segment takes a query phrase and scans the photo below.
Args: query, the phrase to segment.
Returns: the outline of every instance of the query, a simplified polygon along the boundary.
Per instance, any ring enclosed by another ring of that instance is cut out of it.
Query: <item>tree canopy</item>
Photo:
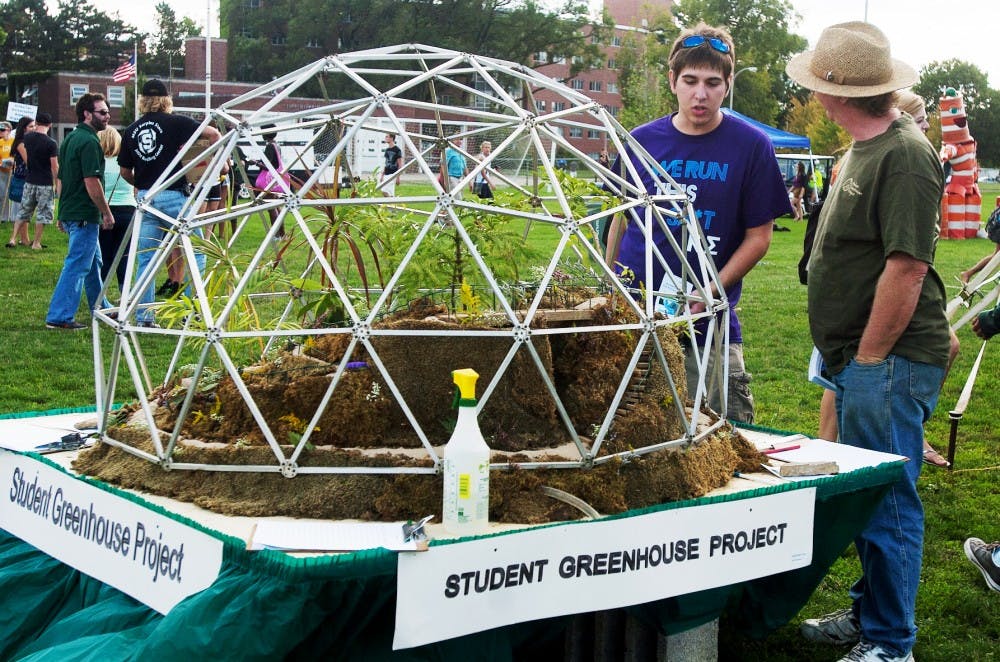
[[[551,57],[562,57],[580,67],[602,62],[603,58],[598,41],[584,38],[585,31],[608,29],[604,23],[591,24],[586,1],[566,0],[558,9],[547,9],[533,0],[518,3],[514,0],[279,0],[268,1],[266,11],[250,8],[245,0],[222,0],[221,8],[224,35],[229,41],[229,70],[234,79],[246,81],[267,81],[328,54],[402,43],[419,43],[506,59],[530,65],[534,54],[544,51]]]
[[[670,46],[682,27],[693,27],[700,22],[726,28],[733,37],[736,57],[734,73],[740,73],[735,80],[733,99],[735,109],[768,124],[776,124],[786,109],[782,100],[789,98],[789,82],[784,73],[784,64],[793,54],[805,49],[807,41],[789,31],[789,19],[794,16],[790,3],[785,0],[683,0],[672,8],[672,13],[652,17],[647,21],[651,27],[649,33],[638,33],[625,44],[621,85],[626,126],[633,126],[670,112],[673,108],[673,100],[666,82],[666,66]],[[652,84],[660,84],[659,95],[648,87]]]
[[[112,71],[120,62],[122,53],[131,51],[133,27],[97,9],[87,0],[59,0],[56,15],[50,15],[44,0],[11,0],[0,7],[0,25],[7,36],[0,47],[0,70],[23,74],[35,72],[66,70],[81,71]]]

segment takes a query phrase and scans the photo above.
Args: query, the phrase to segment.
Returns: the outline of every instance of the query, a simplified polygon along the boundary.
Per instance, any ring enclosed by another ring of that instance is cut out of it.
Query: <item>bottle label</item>
[[[469,499],[471,496],[471,478],[470,474],[460,474],[458,478],[458,486],[459,498],[464,499]]]

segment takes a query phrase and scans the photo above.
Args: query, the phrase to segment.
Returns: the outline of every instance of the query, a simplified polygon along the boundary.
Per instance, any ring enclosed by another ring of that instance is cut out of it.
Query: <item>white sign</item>
[[[37,115],[38,107],[34,105],[19,103],[11,101],[8,104],[6,120],[15,123],[22,117],[26,117],[35,118]]]
[[[617,608],[727,585],[808,566],[812,560],[815,487],[770,495],[658,512],[629,518],[563,525],[432,547],[425,553],[399,553],[394,649],[408,648],[515,623],[555,616]]]
[[[0,483],[4,486],[0,503],[0,527],[36,547],[50,556],[125,593],[164,615],[185,598],[210,586],[218,576],[222,562],[223,544],[221,540],[76,478],[34,458],[0,449]]]

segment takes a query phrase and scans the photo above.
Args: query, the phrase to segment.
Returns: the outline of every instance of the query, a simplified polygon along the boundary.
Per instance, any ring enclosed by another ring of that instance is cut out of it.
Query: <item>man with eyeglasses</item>
[[[671,90],[677,97],[678,111],[635,129],[632,134],[686,192],[695,209],[730,306],[727,417],[743,422],[754,422],[754,404],[744,363],[741,329],[737,311],[744,277],[769,249],[774,219],[792,211],[771,142],[760,130],[720,111],[732,83],[735,59],[733,40],[726,30],[702,24],[681,32],[670,51],[668,76]],[[640,223],[633,219],[623,227],[619,220],[612,231],[608,257],[619,265],[620,272],[633,274],[632,287],[661,287],[666,271],[655,258],[651,274],[645,271],[646,240]],[[654,241],[674,275],[684,273],[666,235],[654,226]],[[717,379],[708,383],[707,405],[716,411],[723,412],[723,394]],[[692,394],[699,381],[695,352],[687,352],[688,390]],[[645,189],[652,194],[657,192],[651,175],[640,167],[639,172]],[[695,325],[699,345],[704,343],[706,323]],[[682,241],[682,225],[670,227],[677,243]],[[714,364],[722,357],[712,356],[706,375],[715,374]],[[691,304],[691,313],[704,311],[704,304]],[[696,263],[695,254],[689,251],[690,262]],[[617,236],[621,242],[615,255]]]
[[[79,123],[63,142],[59,151],[59,175],[61,190],[57,227],[69,235],[68,250],[62,270],[52,296],[46,319],[46,327],[51,329],[78,330],[87,326],[74,320],[82,292],[86,291],[88,305],[91,310],[99,304],[98,298],[103,285],[101,275],[102,258],[98,240],[100,228],[109,229],[114,226],[114,218],[105,198],[103,182],[105,159],[97,134],[108,126],[110,115],[104,95],[86,93],[76,103],[76,112]]]

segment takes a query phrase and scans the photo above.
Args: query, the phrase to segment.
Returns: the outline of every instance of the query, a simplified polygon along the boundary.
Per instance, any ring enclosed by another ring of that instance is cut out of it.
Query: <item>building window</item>
[[[576,90],[584,90],[584,81],[580,79],[573,79],[571,87]]]
[[[614,58],[609,58],[607,62],[607,68],[612,70],[616,70],[617,68],[617,60]]]
[[[283,34],[275,34],[271,36],[271,44],[276,46],[280,46],[285,45],[286,41],[286,36]]]
[[[587,138],[590,139],[596,139],[600,137],[600,134],[598,130],[592,129],[588,129],[587,134]]]
[[[616,118],[619,116],[620,108],[621,107],[615,106],[610,106],[609,105],[608,110],[612,116]]]
[[[620,36],[616,35],[612,37],[612,46],[616,47],[620,47],[622,44],[622,40]]]
[[[305,45],[309,48],[321,48],[323,43],[317,38],[310,38]]]
[[[546,101],[542,100],[535,100],[535,107],[536,111],[543,112],[546,110]]]
[[[609,93],[618,93],[618,88],[617,83],[613,82],[608,82],[607,85],[606,91]]]
[[[534,54],[534,59],[536,63],[546,63],[548,60],[546,52],[538,52]]]
[[[592,44],[599,44],[601,43],[599,38],[598,35],[594,34],[595,35],[591,35],[591,39],[590,40]]]
[[[601,81],[590,80],[588,86],[588,90],[594,92],[598,92],[602,91],[602,85]]]
[[[256,38],[256,32],[250,27],[245,25],[240,28],[240,36],[250,39]]]
[[[449,94],[441,94],[439,98],[442,105],[454,105],[454,99],[453,95]]]
[[[74,106],[84,94],[88,93],[89,89],[88,85],[82,84],[70,84],[70,106]]]
[[[107,102],[109,107],[114,108],[120,108],[124,107],[125,95],[125,87],[121,86],[109,86],[107,89]]]
[[[249,9],[259,9],[261,5],[261,0],[244,0],[244,6]]]
[[[571,138],[582,138],[583,134],[582,128],[574,126],[575,127],[570,127],[569,134]]]
[[[566,107],[566,103],[559,101],[553,101],[552,108],[553,112],[563,111]]]
[[[560,55],[555,55],[557,56],[553,56],[552,61],[553,64],[564,64],[565,62],[565,57]]]

